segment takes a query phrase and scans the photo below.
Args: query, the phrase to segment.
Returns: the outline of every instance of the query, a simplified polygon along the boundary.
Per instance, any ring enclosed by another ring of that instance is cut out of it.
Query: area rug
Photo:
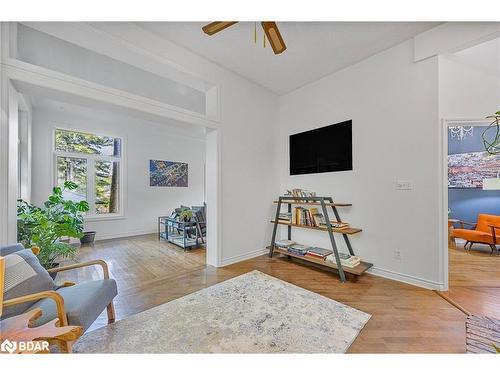
[[[330,299],[257,271],[252,271],[127,318],[84,335],[74,346],[74,352],[81,353],[344,353],[370,318],[370,315]]]

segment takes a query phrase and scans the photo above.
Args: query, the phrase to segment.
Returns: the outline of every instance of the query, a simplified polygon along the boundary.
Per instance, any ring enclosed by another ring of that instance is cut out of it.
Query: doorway
[[[491,228],[487,225],[492,218],[500,218],[500,192],[494,183],[499,177],[500,167],[500,155],[492,155],[485,150],[483,134],[491,122],[483,119],[472,119],[470,120],[445,120],[443,130],[443,178],[444,183],[443,215],[446,219],[445,244],[445,267],[448,280],[448,291],[444,294],[469,313],[484,315],[500,318],[500,288],[500,256],[498,252],[499,246],[489,243],[488,238]]]
[[[30,163],[20,160],[19,139],[19,114],[23,116],[23,108],[19,102],[20,93],[30,96],[48,98],[55,102],[59,101],[69,106],[74,106],[80,104],[87,106],[92,105],[102,111],[108,108],[129,116],[139,116],[145,121],[161,123],[174,123],[181,134],[184,128],[196,129],[197,134],[203,137],[202,151],[205,158],[200,168],[200,199],[192,202],[193,206],[203,204],[203,196],[206,195],[207,210],[206,247],[206,264],[218,267],[220,258],[219,241],[220,232],[218,227],[219,219],[220,194],[218,193],[220,180],[218,176],[219,172],[220,130],[201,125],[199,121],[190,122],[174,120],[166,116],[162,116],[145,111],[139,111],[126,105],[125,101],[120,105],[112,104],[92,98],[66,93],[59,89],[39,86],[20,80],[8,80],[4,82],[9,87],[8,96],[3,96],[8,99],[7,121],[3,125],[7,124],[9,139],[5,144],[9,157],[9,178],[3,181],[9,181],[1,188],[9,192],[8,204],[2,214],[8,220],[2,220],[2,243],[15,242],[17,238],[16,229],[16,202],[19,192],[29,193],[29,189],[22,185],[22,174],[29,171]],[[46,139],[41,147],[52,148],[52,141]],[[203,183],[203,167],[206,163],[206,192]],[[53,158],[45,160],[49,164],[53,164]],[[37,139],[35,144],[40,145],[41,140]],[[65,123],[60,123],[59,127],[64,127]],[[142,166],[144,171],[147,171],[147,166]],[[118,96],[115,100],[120,101]]]

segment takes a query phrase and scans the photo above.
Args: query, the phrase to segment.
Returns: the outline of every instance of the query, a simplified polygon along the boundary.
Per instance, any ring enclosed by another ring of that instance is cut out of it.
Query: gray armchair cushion
[[[5,271],[4,300],[8,300],[14,298],[43,291],[54,290],[54,284],[53,280],[49,274],[40,264],[38,259],[29,248],[24,250],[18,251],[5,256],[5,262],[6,266]],[[5,308],[1,318],[5,318],[20,314],[27,310],[34,302],[29,302]]]
[[[58,289],[57,292],[63,297],[69,325],[75,325],[82,326],[86,331],[117,294],[117,286],[115,280],[111,279],[104,280],[97,280]],[[37,302],[30,307],[30,310],[34,308],[41,308],[44,314],[34,324],[38,326],[57,318],[57,309],[54,301],[50,299],[44,299]]]
[[[15,244],[2,246],[0,246],[0,256],[4,257],[8,255],[24,249],[24,246],[20,243]]]

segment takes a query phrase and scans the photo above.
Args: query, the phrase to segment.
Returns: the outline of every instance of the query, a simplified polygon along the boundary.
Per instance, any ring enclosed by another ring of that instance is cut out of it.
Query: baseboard
[[[260,256],[268,253],[268,249],[260,249],[258,250],[252,251],[239,255],[227,258],[222,260],[220,263],[219,267],[223,267],[226,266],[246,260]]]
[[[372,267],[367,273],[377,276],[401,282],[423,288],[433,290],[444,290],[444,285],[439,283],[424,279],[376,267]],[[220,267],[226,266],[263,255],[269,252],[265,249],[252,251],[225,259],[221,262]]]
[[[401,282],[431,290],[444,290],[444,284],[439,283],[421,278],[416,277],[376,267],[373,267],[366,272],[373,275]]]
[[[107,240],[111,239],[127,237],[158,233],[156,231],[146,230],[139,230],[137,231],[130,231],[119,233],[105,234],[101,234],[97,231],[96,235],[95,240]]]

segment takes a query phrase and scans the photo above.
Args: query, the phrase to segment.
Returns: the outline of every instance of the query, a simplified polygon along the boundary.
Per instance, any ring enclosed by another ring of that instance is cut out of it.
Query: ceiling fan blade
[[[204,32],[209,35],[212,35],[225,29],[237,23],[237,21],[230,22],[220,21],[215,21],[217,22],[212,22],[202,27],[203,32]]]
[[[267,37],[275,54],[279,54],[286,50],[286,46],[280,33],[276,23],[267,21],[266,22],[262,22],[262,26]]]

